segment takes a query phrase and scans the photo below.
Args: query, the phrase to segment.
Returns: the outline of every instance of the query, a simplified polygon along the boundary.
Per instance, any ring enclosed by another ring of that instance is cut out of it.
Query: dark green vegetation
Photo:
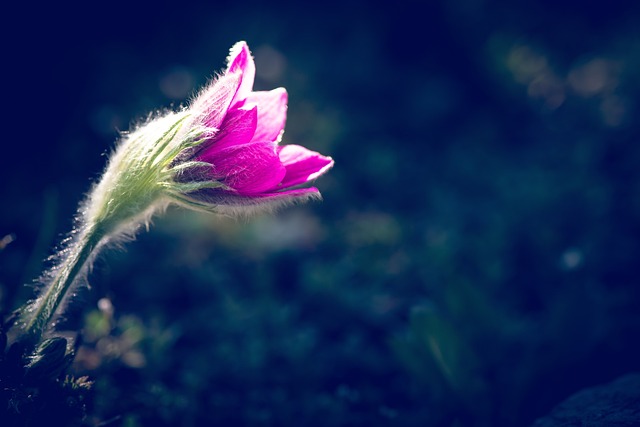
[[[337,166],[317,183],[326,200],[241,222],[172,210],[122,251],[110,251],[98,261],[90,278],[92,291],[83,293],[69,316],[67,328],[84,322],[83,340],[73,366],[75,376],[89,375],[95,382],[85,423],[134,426],[334,426],[357,425],[433,426],[526,426],[572,392],[640,369],[640,286],[638,276],[640,253],[640,6],[631,2],[611,2],[603,9],[565,2],[454,1],[418,8],[418,2],[386,8],[350,1],[333,4],[262,5],[154,4],[152,9],[111,3],[90,9],[10,10],[19,30],[2,29],[4,101],[12,110],[3,122],[0,209],[0,239],[12,233],[17,239],[0,250],[0,309],[7,313],[31,295],[22,285],[37,276],[50,249],[69,228],[77,203],[101,168],[118,130],[160,106],[177,106],[222,66],[228,48],[239,39],[247,40],[257,60],[259,90],[283,85],[290,93],[289,118],[284,143],[299,143],[334,157]]]

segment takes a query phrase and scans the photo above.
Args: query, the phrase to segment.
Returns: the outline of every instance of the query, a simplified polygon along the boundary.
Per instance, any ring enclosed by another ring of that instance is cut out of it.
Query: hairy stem
[[[79,275],[93,256],[104,234],[96,229],[83,230],[79,238],[65,250],[61,260],[54,268],[53,273],[38,297],[22,311],[22,339],[29,345],[35,345],[42,340],[43,335],[51,325],[54,318],[77,281]]]

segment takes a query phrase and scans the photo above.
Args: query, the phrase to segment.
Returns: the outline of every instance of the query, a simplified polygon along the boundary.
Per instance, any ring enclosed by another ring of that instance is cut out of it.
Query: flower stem
[[[22,330],[21,339],[28,345],[35,345],[42,340],[44,334],[50,326],[56,314],[64,303],[78,277],[94,254],[104,234],[95,228],[82,231],[80,236],[76,241],[71,243],[67,249],[62,252],[62,258],[52,270],[50,277],[40,295],[25,308],[22,313]]]

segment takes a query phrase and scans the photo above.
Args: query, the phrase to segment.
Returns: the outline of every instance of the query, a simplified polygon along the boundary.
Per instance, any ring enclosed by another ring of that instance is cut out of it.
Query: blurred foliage
[[[8,313],[30,295],[21,285],[37,276],[47,249],[71,227],[71,216],[120,130],[155,108],[177,106],[221,67],[227,50],[237,39],[247,40],[256,58],[258,89],[286,86],[291,97],[285,143],[297,143],[333,156],[337,166],[317,183],[326,201],[288,209],[273,216],[234,221],[172,210],[122,251],[110,251],[98,261],[90,278],[91,286],[67,317],[67,328],[85,325],[73,370],[94,380],[95,399],[86,425],[293,425],[502,426],[527,425],[576,390],[640,368],[640,288],[637,282],[640,253],[640,128],[638,116],[640,49],[640,5],[629,1],[595,5],[566,2],[457,0],[450,2],[406,2],[379,8],[356,1],[290,4],[158,3],[152,8],[114,2],[75,11],[92,19],[73,19],[62,9],[44,6],[35,14],[12,4],[18,30],[3,28],[3,47],[11,65],[3,69],[7,102],[13,107],[0,176],[2,186],[0,220],[0,309]]]
[[[23,357],[25,352],[25,346],[21,343],[14,343],[8,347],[7,329],[12,319],[3,320],[0,324],[0,403],[0,417],[5,427],[40,425],[49,425],[80,426],[92,404],[92,383],[88,377],[74,377],[65,373],[73,359],[74,350],[68,347],[67,339],[60,337],[44,340],[27,358]]]

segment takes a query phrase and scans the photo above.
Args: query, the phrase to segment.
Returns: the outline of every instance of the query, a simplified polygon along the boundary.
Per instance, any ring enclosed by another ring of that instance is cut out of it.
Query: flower
[[[239,42],[231,48],[226,72],[199,95],[191,105],[192,125],[202,136],[202,140],[196,147],[186,150],[178,156],[178,162],[195,162],[194,167],[183,169],[176,179],[181,182],[214,182],[219,184],[188,192],[180,196],[179,200],[198,205],[238,208],[270,206],[293,200],[319,197],[318,188],[295,188],[321,175],[333,166],[333,159],[298,145],[279,145],[285,127],[287,108],[287,92],[283,87],[268,91],[253,91],[255,66],[246,42]]]
[[[195,98],[189,107],[178,112],[166,113],[147,122],[124,138],[112,156],[103,177],[90,194],[87,203],[86,216],[89,223],[102,224],[106,234],[118,228],[130,230],[167,204],[174,203],[194,209],[219,213],[243,215],[297,201],[321,197],[316,187],[299,188],[324,173],[334,165],[333,159],[298,145],[279,145],[284,131],[287,109],[287,92],[283,87],[268,91],[253,91],[255,65],[246,42],[238,42],[230,50],[227,69]]]
[[[91,190],[79,211],[75,228],[56,257],[53,267],[43,275],[41,294],[22,309],[19,322],[25,340],[34,344],[39,342],[86,273],[92,261],[103,246],[131,235],[157,212],[172,203],[203,211],[241,215],[299,200],[320,197],[316,187],[298,188],[328,171],[334,163],[331,158],[297,145],[279,146],[286,120],[287,94],[283,88],[265,92],[253,91],[255,66],[246,43],[238,42],[231,50],[226,71],[195,98],[190,106],[179,111],[159,114],[124,136],[111,156],[102,177]]]

